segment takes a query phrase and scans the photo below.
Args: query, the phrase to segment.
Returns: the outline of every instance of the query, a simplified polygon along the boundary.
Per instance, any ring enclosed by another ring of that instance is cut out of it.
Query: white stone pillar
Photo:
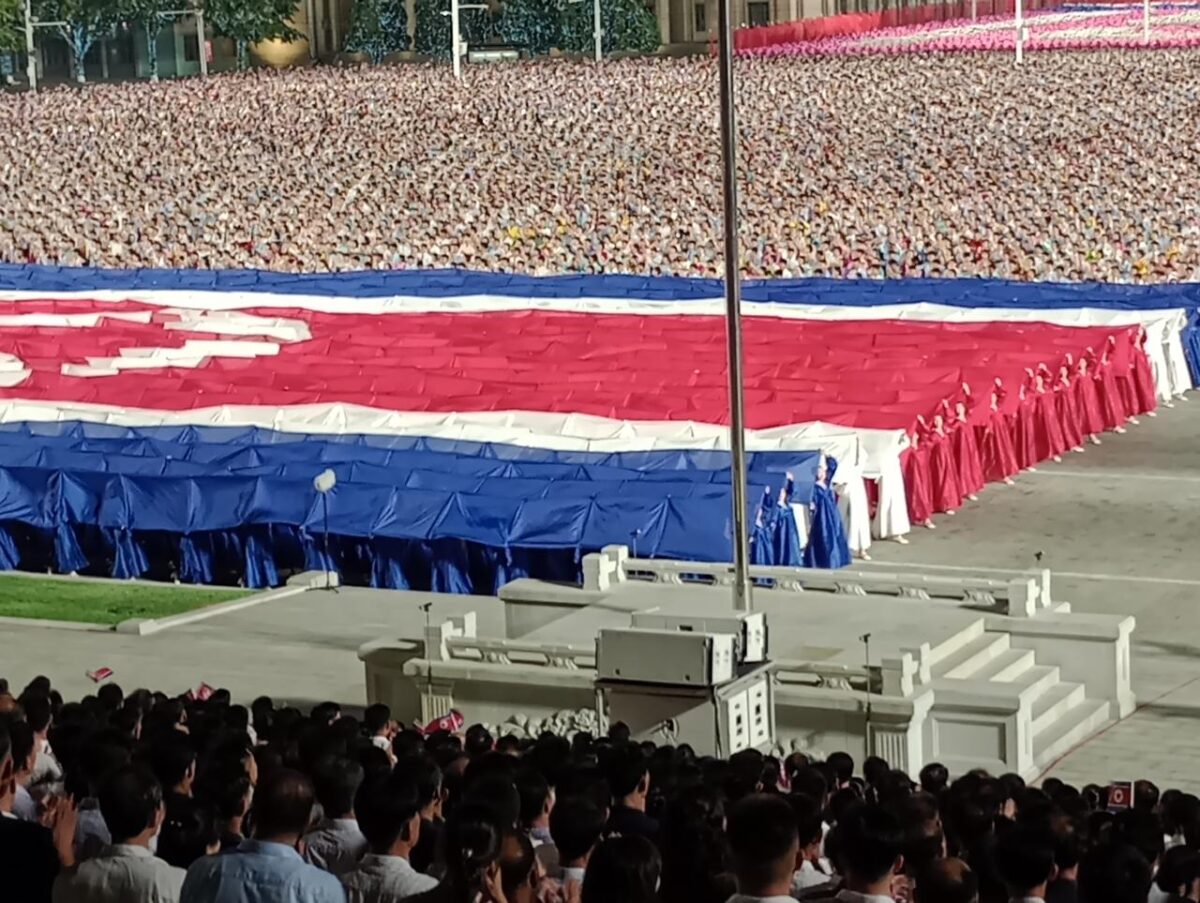
[[[671,16],[670,9],[670,0],[656,0],[656,12],[659,26],[662,45],[666,45],[671,43],[671,39],[670,20]]]
[[[799,0],[789,0],[789,21],[797,21],[800,17]]]
[[[415,0],[405,0],[405,7],[407,19],[407,31],[410,39],[409,48],[411,50],[415,49],[416,11]]]

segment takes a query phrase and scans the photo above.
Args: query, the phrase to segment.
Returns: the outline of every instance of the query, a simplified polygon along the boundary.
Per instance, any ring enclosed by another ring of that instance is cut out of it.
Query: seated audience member
[[[731,899],[731,903],[781,903],[790,899],[800,847],[795,811],[783,798],[762,794],[756,794],[744,798],[733,805],[728,814],[727,829],[738,893]]]
[[[1125,843],[1105,842],[1092,847],[1081,860],[1079,871],[1079,893],[1081,903],[1146,903],[1152,879],[1151,867],[1142,854],[1134,847]]]
[[[15,795],[15,766],[11,755],[10,718],[0,718],[0,877],[0,889],[4,898],[32,903],[49,903],[54,883],[61,867],[73,864],[73,844],[75,828],[75,811],[68,802],[54,811],[54,830],[37,823],[21,821],[10,811]]]
[[[395,903],[437,886],[436,880],[415,870],[410,861],[411,852],[419,840],[421,824],[418,790],[408,776],[396,772],[374,785],[362,784],[354,801],[359,825],[369,844],[369,850],[354,869],[341,875],[349,903]]]
[[[501,858],[505,851],[505,830],[495,812],[486,806],[464,805],[456,809],[445,825],[444,840],[445,877],[436,887],[408,899],[412,903],[498,903],[503,899]]]
[[[581,891],[590,858],[600,840],[605,828],[605,813],[592,801],[585,797],[571,797],[558,801],[550,815],[550,832],[559,855],[559,872],[556,876],[562,887],[565,896],[570,899]]]
[[[824,828],[821,808],[812,798],[800,793],[792,792],[787,799],[792,808],[796,820],[799,838],[799,853],[792,883],[792,892],[798,896],[802,892],[812,892],[815,888],[828,887],[835,878],[825,871],[822,852],[824,835]]]
[[[268,774],[259,782],[253,809],[255,824],[254,838],[223,854],[198,860],[188,870],[181,896],[182,903],[343,903],[346,894],[336,877],[305,862],[298,851],[310,820],[314,802],[313,786],[303,774],[287,769],[279,769]]]
[[[885,903],[892,899],[892,888],[903,867],[903,831],[894,816],[879,807],[861,803],[847,810],[839,820],[830,838],[834,842],[833,863],[843,878],[842,888],[835,898],[842,903]]]
[[[325,816],[304,838],[305,860],[335,875],[344,874],[355,867],[368,848],[368,843],[360,829],[354,807],[356,795],[363,781],[364,772],[361,764],[348,758],[331,757],[318,763],[313,772],[313,784],[315,794]]]
[[[1045,901],[1047,893],[1047,887],[1056,875],[1053,837],[1049,831],[1035,826],[1017,825],[1001,833],[997,838],[993,852],[993,858],[996,874],[1004,885],[1010,901]]]
[[[610,832],[626,836],[633,835],[641,836],[653,841],[657,840],[659,829],[658,821],[646,814],[647,799],[650,791],[650,775],[647,761],[640,747],[630,744],[614,752],[608,764],[607,775],[613,799],[608,828]]]
[[[221,835],[215,811],[209,806],[190,799],[179,799],[167,809],[157,843],[157,855],[172,866],[185,870],[198,859],[206,855],[214,855],[221,850]]]
[[[914,903],[979,903],[979,886],[974,873],[964,861],[954,858],[943,858],[930,863],[915,875],[913,894]]]
[[[653,843],[639,835],[610,837],[598,845],[589,862],[580,897],[581,903],[658,903],[657,890],[661,876],[661,857]]]
[[[157,857],[153,851],[165,814],[161,787],[154,775],[144,768],[129,766],[110,776],[100,788],[99,799],[100,809],[113,841],[96,856],[59,875],[54,884],[53,903],[125,903],[130,900],[145,903],[176,903],[179,899],[185,872]]]

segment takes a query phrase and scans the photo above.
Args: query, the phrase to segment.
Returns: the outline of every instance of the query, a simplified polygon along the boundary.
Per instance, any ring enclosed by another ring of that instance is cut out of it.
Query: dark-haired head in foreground
[[[790,893],[799,850],[799,837],[795,812],[785,799],[777,796],[758,794],[743,798],[730,809],[727,820],[727,831],[739,892],[744,895],[761,897],[786,896]]]

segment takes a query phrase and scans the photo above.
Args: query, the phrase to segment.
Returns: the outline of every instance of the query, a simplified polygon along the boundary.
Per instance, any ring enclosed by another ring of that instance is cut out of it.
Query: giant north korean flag
[[[633,544],[641,555],[724,559],[729,555],[725,348],[719,284],[702,280],[613,277],[537,278],[454,272],[295,276],[238,272],[114,271],[0,267],[0,522],[16,525],[0,538],[0,565],[33,554],[25,528],[51,537],[60,566],[95,558],[82,536],[95,527],[121,572],[152,570],[149,534],[179,536],[179,567],[202,579],[222,556],[238,555],[252,584],[278,579],[281,530],[290,530],[310,560],[324,526],[309,481],[328,464],[338,473],[329,531],[339,537],[339,567],[352,555],[379,585],[429,585],[460,591],[546,565],[546,554],[578,556],[607,543]],[[757,561],[839,565],[846,545],[864,553],[872,535],[895,536],[976,494],[987,479],[1009,478],[1040,458],[1060,455],[1190,389],[1195,350],[1196,287],[1032,286],[983,281],[836,282],[811,280],[751,284],[745,290],[745,391]]]

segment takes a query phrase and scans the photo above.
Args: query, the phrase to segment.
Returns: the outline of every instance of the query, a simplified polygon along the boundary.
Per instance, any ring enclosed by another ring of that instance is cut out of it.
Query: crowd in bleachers
[[[460,87],[445,66],[310,69],[46,90],[0,97],[0,261],[75,265],[261,268],[296,271],[455,266],[526,273],[595,272],[721,274],[721,203],[716,66],[710,59],[609,61],[602,65],[553,61],[501,66],[468,66]],[[1018,68],[1006,54],[743,60],[738,63],[744,271],[751,276],[993,276],[1035,280],[1200,281],[1200,118],[1195,114],[1200,84],[1194,51],[1034,53]]]
[[[234,704],[226,691],[176,698],[108,683],[78,702],[65,702],[41,676],[20,693],[0,692],[0,898],[23,903],[168,903],[317,903],[415,900],[425,903],[786,903],[797,900],[848,903],[1179,903],[1200,901],[1200,798],[1142,781],[1120,794],[1100,786],[1074,787],[1050,778],[1035,788],[1014,775],[950,774],[939,764],[926,765],[915,779],[875,757],[857,765],[848,754],[773,756],[746,750],[724,761],[698,756],[688,748],[633,742],[621,724],[604,736],[495,737],[484,727],[423,730],[397,725],[384,705],[369,706],[359,719],[326,702],[304,713],[260,697],[250,707]]]

